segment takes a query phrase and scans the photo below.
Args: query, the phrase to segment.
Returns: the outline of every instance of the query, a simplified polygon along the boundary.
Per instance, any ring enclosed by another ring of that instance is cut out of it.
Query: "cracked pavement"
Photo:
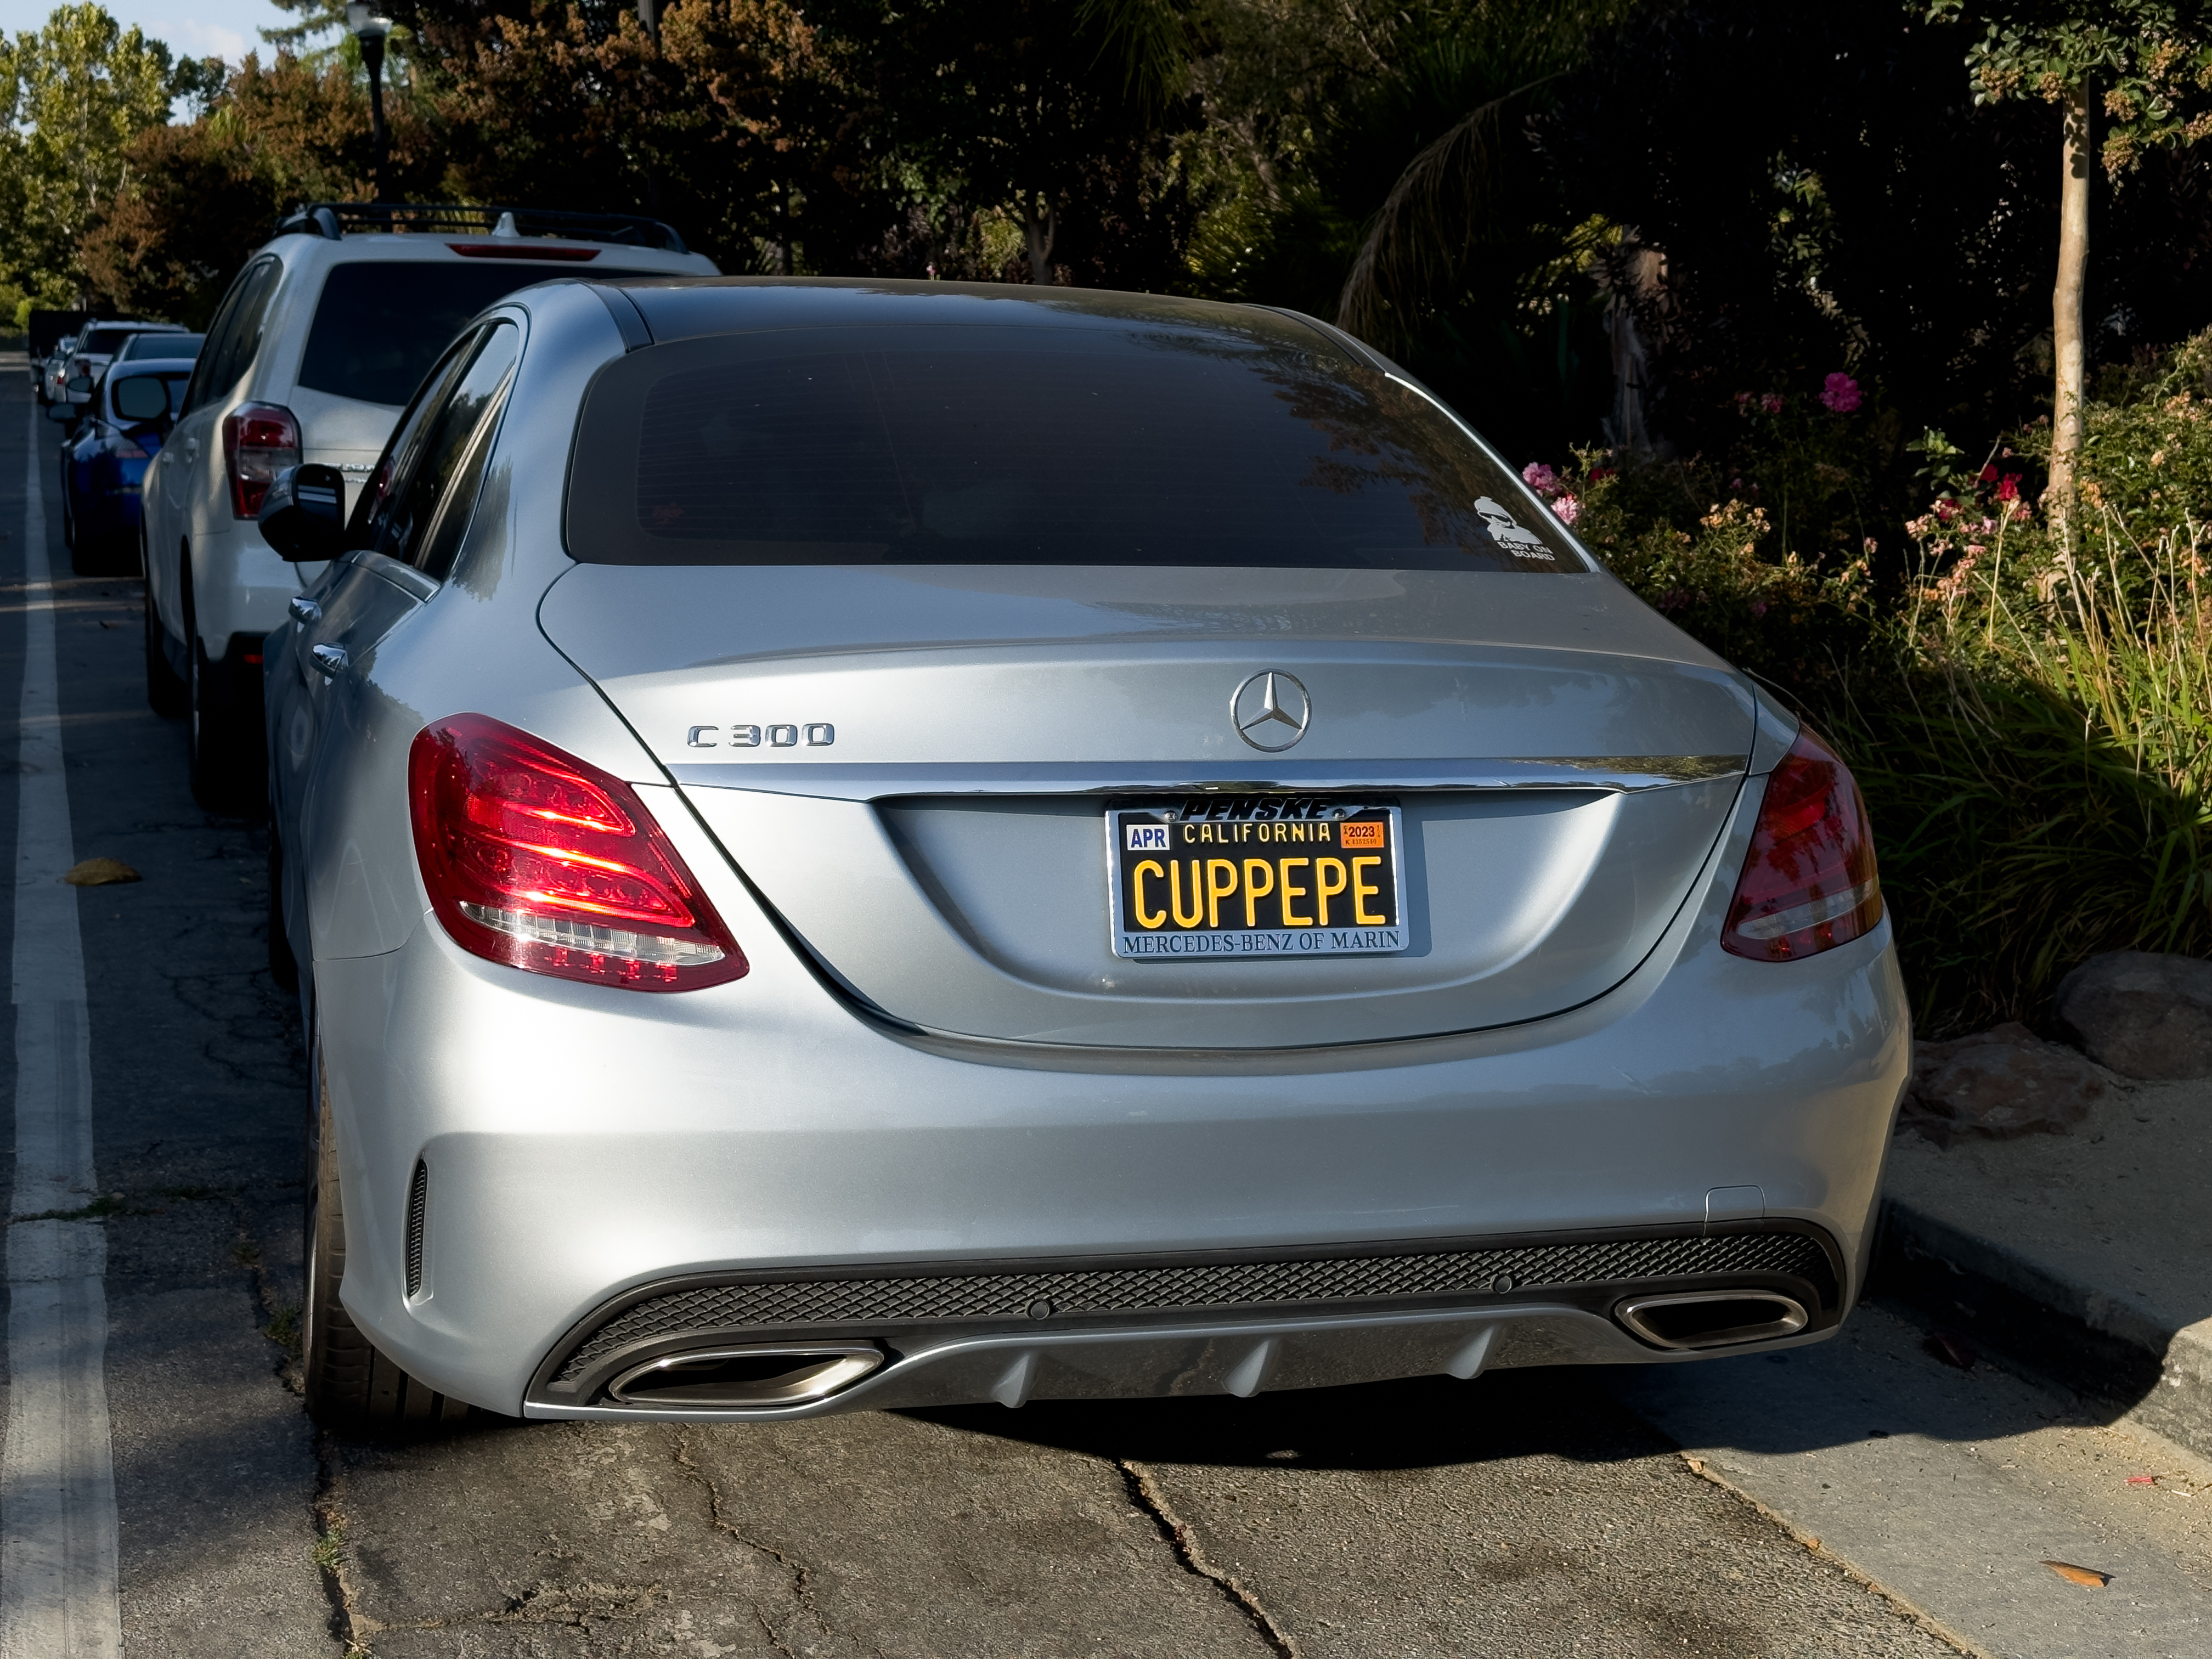
[[[264,834],[193,807],[185,787],[180,729],[144,707],[136,579],[65,578],[56,615],[77,857],[121,858],[144,880],[82,891],[112,1328],[107,1351],[126,1652],[171,1659],[368,1655],[382,1659],[601,1659],[601,1656],[1124,1656],[1407,1659],[1407,1656],[1939,1656],[1960,1650],[1907,1608],[1686,1459],[1606,1376],[1547,1370],[1255,1397],[853,1415],[760,1426],[528,1424],[488,1417],[428,1439],[370,1443],[318,1436],[302,1413],[295,1381],[304,1059],[295,1009],[265,972]],[[0,586],[18,592],[27,391],[18,381],[0,404]],[[0,678],[21,679],[21,611],[0,598]]]

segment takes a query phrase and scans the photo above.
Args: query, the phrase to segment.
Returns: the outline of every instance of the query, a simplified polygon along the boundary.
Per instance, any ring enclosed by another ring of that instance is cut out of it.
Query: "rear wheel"
[[[354,1322],[339,1299],[346,1261],[344,1218],[328,1095],[318,1054],[307,1149],[308,1182],[305,1220],[305,1302],[302,1362],[306,1399],[311,1416],[325,1428],[356,1433],[423,1427],[464,1419],[471,1408],[431,1389],[383,1353]]]
[[[186,686],[170,665],[163,644],[163,632],[149,583],[143,594],[145,669],[147,702],[155,712],[164,716],[174,716],[185,711]]]
[[[210,664],[198,635],[189,558],[180,561],[186,665],[185,701],[187,720],[188,776],[191,793],[199,804],[211,811],[238,813],[250,809],[246,782],[252,746],[235,706],[239,701],[228,666]]]

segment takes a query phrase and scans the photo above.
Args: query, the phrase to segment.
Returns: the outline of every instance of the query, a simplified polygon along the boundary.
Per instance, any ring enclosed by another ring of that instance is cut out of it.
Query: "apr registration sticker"
[[[1401,913],[1401,815],[1396,807],[1351,805],[1322,800],[1197,801],[1188,807],[1118,809],[1108,811],[1114,952],[1119,957],[1152,960],[1391,953],[1406,950],[1409,941]]]

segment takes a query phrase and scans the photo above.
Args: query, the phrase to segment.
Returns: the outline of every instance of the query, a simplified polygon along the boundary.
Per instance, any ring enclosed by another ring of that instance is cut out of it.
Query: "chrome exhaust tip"
[[[1644,1297],[1623,1302],[1615,1310],[1617,1318],[1634,1334],[1654,1346],[1676,1351],[1711,1349],[1790,1336],[1805,1328],[1810,1318],[1806,1307],[1791,1297],[1773,1291],[1738,1289]]]
[[[871,1344],[799,1342],[718,1347],[667,1354],[621,1373],[607,1388],[611,1399],[627,1405],[738,1409],[795,1406],[822,1400],[856,1383],[884,1363],[884,1352]]]

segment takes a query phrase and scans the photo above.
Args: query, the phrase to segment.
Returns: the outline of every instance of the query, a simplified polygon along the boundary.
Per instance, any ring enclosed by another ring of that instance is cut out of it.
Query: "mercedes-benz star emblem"
[[[1291,675],[1270,671],[1254,675],[1241,684],[1232,696],[1231,718],[1239,736],[1252,747],[1270,753],[1293,746],[1304,735],[1310,716],[1311,702],[1304,685]]]

